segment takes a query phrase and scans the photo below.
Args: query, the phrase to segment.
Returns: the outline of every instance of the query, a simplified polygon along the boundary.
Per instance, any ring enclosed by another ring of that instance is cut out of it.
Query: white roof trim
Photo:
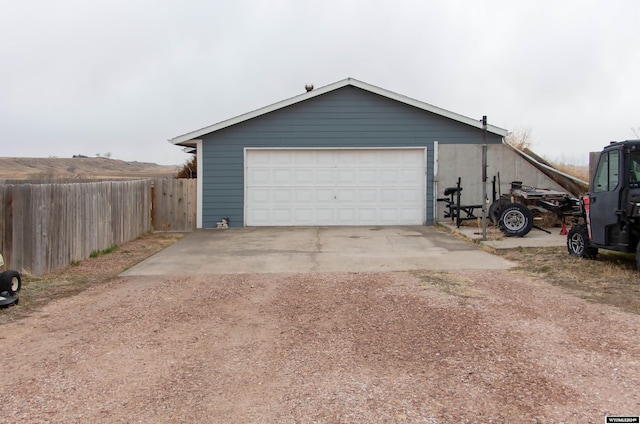
[[[477,120],[395,93],[363,82],[352,78],[349,78],[324,86],[285,100],[238,116],[170,139],[169,142],[178,145],[193,145],[196,138],[274,111],[347,86],[353,86],[426,111],[463,123],[477,128],[482,129],[482,125],[481,120]],[[490,125],[488,125],[487,130],[492,133],[499,135],[503,137],[507,136],[508,131],[504,129]]]

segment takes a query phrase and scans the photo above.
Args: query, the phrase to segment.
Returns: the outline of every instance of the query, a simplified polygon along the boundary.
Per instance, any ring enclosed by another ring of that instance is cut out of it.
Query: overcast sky
[[[313,0],[155,0],[98,0],[16,1],[0,0],[0,156],[70,157],[76,153],[90,156],[109,154],[115,159],[182,165],[189,157],[166,140],[302,93],[307,82],[319,87],[350,77],[475,119],[487,115],[490,124],[512,131],[529,130],[534,151],[550,159],[586,164],[589,151],[597,151],[610,141],[636,138],[632,129],[640,127],[640,0],[435,1]]]

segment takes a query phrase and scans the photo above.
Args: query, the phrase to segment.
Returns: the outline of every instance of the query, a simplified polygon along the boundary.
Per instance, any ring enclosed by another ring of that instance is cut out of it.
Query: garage
[[[483,122],[350,78],[318,88],[305,85],[303,93],[171,139],[171,143],[184,147],[197,155],[197,228],[215,228],[224,220],[230,227],[259,226],[364,226],[433,225],[438,218],[437,198],[441,188],[453,185],[459,176],[465,183],[464,201],[477,203],[481,156],[478,152],[483,140],[498,151],[508,131],[489,125],[483,139]],[[495,161],[500,167],[509,160]]]
[[[302,148],[249,149],[245,150],[245,226],[306,226],[315,225],[326,226],[349,225],[424,225],[426,217],[426,148],[326,148],[322,149]]]

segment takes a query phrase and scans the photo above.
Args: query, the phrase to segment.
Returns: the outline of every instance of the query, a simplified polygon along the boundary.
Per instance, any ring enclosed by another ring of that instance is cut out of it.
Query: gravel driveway
[[[248,274],[179,278],[155,277],[126,277],[51,303],[32,316],[4,326],[0,351],[5,370],[1,383],[0,422],[58,423],[179,423],[330,423],[587,422],[602,423],[607,415],[640,415],[640,317],[603,305],[588,303],[561,289],[510,271],[468,271],[450,272],[417,271],[380,273]]]

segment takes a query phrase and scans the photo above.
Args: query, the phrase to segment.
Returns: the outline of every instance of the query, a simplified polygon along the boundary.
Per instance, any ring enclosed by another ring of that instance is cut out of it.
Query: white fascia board
[[[195,145],[195,139],[202,136],[251,119],[338,89],[350,85],[411,106],[475,127],[482,129],[482,125],[481,120],[476,120],[396,93],[363,82],[352,78],[348,78],[310,91],[270,105],[209,126],[184,134],[168,140],[171,143],[178,145],[191,146]],[[505,137],[509,132],[504,129],[490,125],[488,125],[487,130],[492,133]]]

